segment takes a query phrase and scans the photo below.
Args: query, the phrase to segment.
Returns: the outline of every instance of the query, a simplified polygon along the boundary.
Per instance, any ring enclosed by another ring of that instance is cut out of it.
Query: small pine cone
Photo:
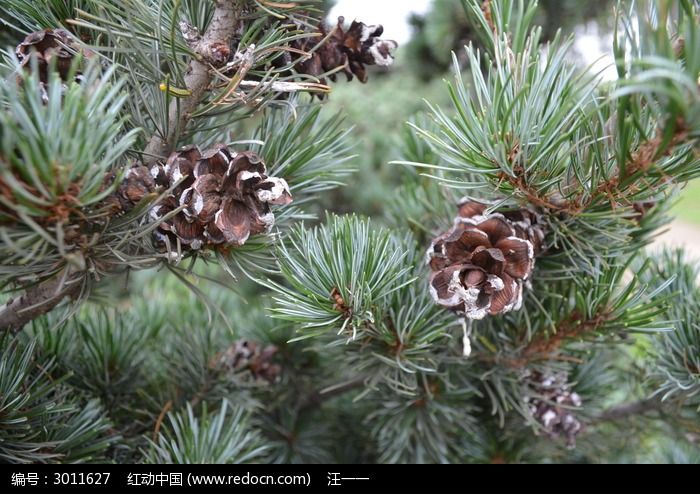
[[[67,83],[71,65],[76,53],[82,52],[84,56],[90,57],[94,54],[90,50],[81,49],[75,38],[68,31],[61,29],[48,29],[31,33],[25,37],[24,41],[17,46],[16,55],[22,67],[31,71],[31,61],[33,53],[37,60],[37,64],[40,81],[45,84],[48,82],[48,71],[51,61],[55,59],[55,67],[61,79]]]
[[[125,204],[134,205],[143,199],[147,195],[155,191],[156,187],[155,181],[147,167],[141,165],[137,165],[127,170],[124,178],[118,189],[118,196],[125,201]]]
[[[115,191],[104,199],[99,205],[99,209],[111,215],[118,215],[131,210],[143,199],[149,194],[154,193],[157,189],[155,181],[147,167],[140,165],[134,165],[126,171]],[[109,172],[105,178],[103,186],[103,190],[112,186],[117,178],[116,172]]]
[[[158,240],[165,241],[167,237],[171,244],[179,240],[182,246],[194,250],[214,246],[243,246],[250,236],[269,232],[275,223],[271,205],[287,205],[293,201],[286,180],[267,176],[265,163],[253,152],[238,153],[231,151],[224,145],[219,145],[203,153],[195,146],[186,147],[172,154],[165,164],[160,163],[151,167],[150,174],[156,185],[172,191],[171,196],[151,209],[151,217],[156,221],[176,209],[182,207],[180,212],[161,223],[156,233]]]
[[[281,371],[281,367],[272,361],[278,350],[274,345],[263,346],[257,342],[246,340],[239,340],[235,342],[224,351],[219,353],[210,363],[210,367],[217,370],[223,371],[231,375],[247,373],[256,381],[261,380],[271,383],[275,382],[278,378]]]
[[[494,315],[520,309],[522,301],[523,284],[532,273],[536,255],[541,251],[544,234],[536,213],[526,209],[513,210],[484,214],[488,205],[472,200],[466,200],[461,203],[452,229],[436,238],[432,243],[427,254],[427,260],[432,272],[429,281],[431,295],[437,303],[447,308],[464,313],[469,319],[481,319],[488,314]]]
[[[542,427],[547,434],[553,438],[564,437],[568,447],[574,448],[576,437],[583,427],[575,414],[575,408],[580,408],[582,404],[581,397],[575,392],[571,391],[571,387],[567,382],[567,376],[561,373],[557,374],[544,374],[538,371],[528,372],[527,376],[529,388],[534,395],[526,398],[531,415]]]
[[[296,66],[298,72],[318,77],[325,73],[342,67],[349,82],[355,75],[361,82],[366,83],[368,78],[365,65],[391,66],[394,59],[393,54],[398,45],[394,40],[380,40],[384,28],[380,25],[368,26],[361,22],[353,21],[348,29],[344,30],[344,18],[339,16],[337,25],[328,39],[308,58],[303,55],[294,55],[302,59]],[[318,43],[319,39],[323,39],[331,32],[323,24],[318,28],[322,37],[307,38],[294,42],[294,48],[308,52]],[[335,74],[331,74],[330,79],[335,81]],[[326,83],[325,79],[321,79],[321,83]]]

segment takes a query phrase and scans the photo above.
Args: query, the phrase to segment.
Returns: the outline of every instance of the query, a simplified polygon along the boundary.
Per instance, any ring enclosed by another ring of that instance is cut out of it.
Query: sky
[[[603,80],[613,80],[617,78],[617,74],[614,64],[614,59],[612,51],[613,38],[611,34],[604,35],[600,33],[596,22],[592,21],[584,26],[580,26],[575,31],[575,39],[574,48],[582,58],[584,64],[589,65],[594,73],[598,73]]]
[[[380,24],[384,26],[386,35],[401,44],[409,40],[412,31],[407,21],[411,13],[426,13],[432,0],[338,0],[329,15],[330,19],[335,19],[341,15],[345,16],[346,21],[358,20],[368,24]]]

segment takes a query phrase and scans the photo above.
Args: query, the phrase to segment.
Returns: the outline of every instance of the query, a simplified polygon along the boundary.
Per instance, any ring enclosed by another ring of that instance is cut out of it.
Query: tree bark
[[[48,280],[28,289],[25,293],[18,297],[10,300],[0,309],[0,330],[5,331],[17,332],[34,319],[50,311],[58,305],[64,298],[78,294],[81,290],[83,285],[81,277],[70,270],[66,270],[63,274]]]
[[[366,378],[363,376],[335,386],[325,388],[321,390],[315,390],[305,397],[299,409],[300,413],[319,406],[323,403],[329,400],[359,388],[363,386]]]

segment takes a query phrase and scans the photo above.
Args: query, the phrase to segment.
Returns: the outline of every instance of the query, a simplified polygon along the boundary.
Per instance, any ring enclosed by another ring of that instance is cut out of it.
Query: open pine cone
[[[309,58],[305,59],[306,55],[294,55],[301,59],[296,68],[298,72],[318,77],[325,73],[342,67],[349,81],[355,76],[363,83],[367,82],[366,65],[390,66],[393,62],[393,53],[398,45],[395,41],[380,39],[384,28],[380,25],[368,26],[361,22],[353,21],[347,31],[344,28],[344,18],[339,16],[337,25],[328,38],[313,53]],[[331,31],[322,25],[318,28],[322,37],[305,38],[294,42],[294,48],[308,53],[322,40],[328,36]],[[335,74],[330,74],[329,78],[335,82]],[[321,79],[321,83],[326,83],[325,79]]]
[[[85,56],[92,56],[92,51],[81,49],[75,38],[67,31],[63,29],[48,29],[31,33],[16,47],[16,56],[22,67],[29,70],[31,66],[32,54],[36,57],[39,77],[41,82],[45,84],[48,82],[48,70],[51,62],[55,59],[55,68],[62,80],[67,82],[71,66],[76,53],[81,52]]]
[[[234,153],[222,144],[202,153],[193,145],[172,154],[166,163],[154,165],[150,171],[157,184],[170,188],[179,182],[168,199],[152,209],[152,218],[161,218],[180,206],[185,208],[173,217],[162,222],[158,232],[162,240],[169,236],[171,243],[177,238],[183,244],[195,250],[207,245],[224,245],[241,246],[253,235],[269,232],[274,224],[274,216],[270,209],[270,205],[286,205],[293,201],[286,180],[267,176],[265,163],[253,152]]]
[[[128,211],[147,194],[157,190],[171,190],[170,194],[151,209],[150,215],[153,220],[162,220],[155,233],[158,241],[175,246],[178,241],[185,250],[198,250],[203,248],[221,246],[243,246],[250,236],[270,232],[275,220],[270,205],[287,205],[293,201],[287,183],[284,179],[267,176],[265,163],[254,153],[249,151],[238,153],[228,149],[226,145],[218,145],[202,153],[196,146],[187,146],[172,154],[165,163],[158,163],[149,168],[141,165],[130,168],[109,205],[116,211]],[[179,208],[183,208],[173,215],[169,214]]]
[[[481,319],[488,314],[495,315],[519,309],[522,302],[523,285],[532,273],[536,255],[540,252],[544,234],[535,212],[525,209],[521,209],[485,214],[487,205],[473,200],[467,200],[461,203],[452,229],[434,239],[427,253],[428,263],[432,271],[429,282],[431,294],[436,302],[444,307],[463,313],[469,319]]]
[[[581,407],[582,399],[577,393],[571,390],[565,374],[544,374],[538,371],[528,372],[527,377],[529,381],[529,386],[535,396],[526,399],[531,416],[536,420],[550,437],[564,437],[568,447],[574,447],[576,437],[583,427],[580,421],[576,416],[575,409]]]
[[[270,383],[275,382],[279,377],[281,370],[280,365],[274,363],[274,358],[278,351],[277,347],[273,345],[264,346],[254,341],[242,339],[235,342],[225,350],[216,355],[210,363],[210,368],[220,370],[232,375],[236,375],[248,373],[255,381],[261,380]]]

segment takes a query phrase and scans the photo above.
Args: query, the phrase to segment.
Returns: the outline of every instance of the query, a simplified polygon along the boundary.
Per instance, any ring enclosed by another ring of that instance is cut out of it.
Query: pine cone
[[[158,188],[157,184],[148,167],[137,164],[128,169],[122,179],[115,192],[107,197],[98,205],[98,209],[110,216],[118,215],[130,211],[142,200],[149,194],[155,194]],[[112,186],[117,178],[116,172],[110,172],[105,179],[102,190],[106,189]]]
[[[239,374],[248,372],[255,380],[263,380],[273,384],[278,378],[281,370],[280,366],[272,362],[278,350],[274,345],[263,346],[257,342],[246,340],[238,340],[225,350],[217,355],[210,364],[211,368],[223,371],[232,374]]]
[[[157,238],[162,241],[169,239],[172,245],[178,240],[187,248],[195,250],[210,246],[241,246],[253,235],[269,232],[274,224],[274,217],[270,205],[287,205],[293,201],[286,180],[267,176],[265,164],[254,152],[232,152],[224,145],[218,145],[202,154],[196,146],[190,146],[172,154],[165,164],[156,164],[151,168],[150,173],[156,184],[172,191],[171,195],[152,209],[151,218],[158,220],[179,207],[185,207],[182,211],[162,222],[156,232]]]
[[[581,407],[582,403],[581,397],[575,392],[571,391],[570,386],[567,382],[567,377],[564,373],[552,374],[546,374],[536,371],[531,373],[528,371],[527,378],[531,382],[527,383],[535,396],[525,398],[532,416],[543,428],[549,436],[555,438],[564,436],[568,447],[574,447],[577,434],[582,430],[582,425],[572,409]]]
[[[76,53],[80,52],[89,58],[93,53],[88,50],[82,50],[76,40],[68,31],[61,29],[47,29],[45,30],[31,33],[25,37],[24,41],[17,46],[16,55],[22,67],[26,70],[30,70],[32,55],[36,56],[39,77],[41,82],[45,84],[48,82],[48,72],[51,61],[55,59],[55,68],[62,80],[67,83],[71,65]]]
[[[316,77],[342,66],[349,82],[356,76],[361,82],[366,83],[368,78],[365,65],[389,66],[394,62],[393,53],[399,45],[394,41],[380,39],[384,28],[380,25],[368,26],[361,22],[353,21],[348,30],[344,30],[344,17],[339,17],[337,25],[332,33],[313,53],[308,59],[305,55],[292,55],[302,60],[295,66],[298,72],[311,75]],[[307,38],[293,42],[293,47],[308,53],[331,32],[322,24],[318,29],[321,33],[320,37]],[[336,81],[336,74],[331,74],[329,79]],[[321,83],[326,84],[326,79],[322,78]]]
[[[252,151],[237,153],[228,149],[226,145],[218,145],[202,153],[196,146],[187,146],[172,154],[165,163],[157,163],[149,168],[138,164],[128,170],[117,190],[101,204],[101,208],[113,215],[132,210],[147,195],[169,190],[169,194],[150,209],[150,218],[155,221],[162,220],[155,232],[157,242],[176,245],[178,241],[184,250],[195,250],[218,247],[243,246],[250,236],[269,232],[274,224],[274,215],[271,210],[271,205],[287,205],[293,201],[287,182],[283,179],[267,176],[265,163]],[[115,179],[112,175],[104,182],[107,187]],[[173,216],[164,217],[178,208],[183,208]]]
[[[511,210],[484,214],[488,205],[472,200],[465,200],[460,206],[453,228],[436,238],[432,243],[427,254],[428,263],[432,271],[429,282],[431,295],[438,304],[463,313],[469,319],[481,319],[488,314],[495,315],[519,309],[521,305],[523,285],[532,273],[536,255],[541,251],[544,234],[536,213],[526,209]]]

